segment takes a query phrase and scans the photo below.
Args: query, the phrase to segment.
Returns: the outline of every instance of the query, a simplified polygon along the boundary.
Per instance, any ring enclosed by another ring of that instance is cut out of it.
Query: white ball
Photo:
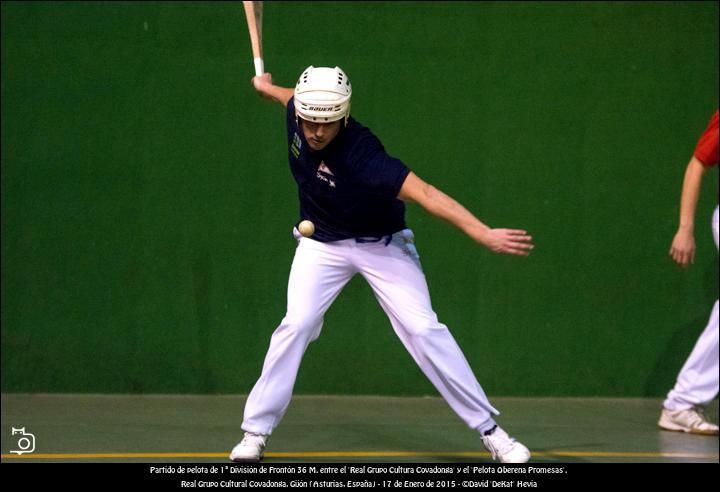
[[[302,220],[298,225],[298,231],[305,237],[311,237],[315,230],[315,226],[311,221],[307,220]]]

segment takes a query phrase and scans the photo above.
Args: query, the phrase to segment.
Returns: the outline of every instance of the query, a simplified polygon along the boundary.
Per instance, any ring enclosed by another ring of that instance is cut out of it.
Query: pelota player
[[[373,133],[350,116],[351,83],[341,69],[309,66],[301,75],[294,89],[275,86],[269,73],[253,78],[252,83],[259,94],[287,107],[287,133],[289,165],[299,189],[300,218],[312,221],[316,227],[311,238],[304,237],[294,230],[298,243],[289,277],[286,315],[272,336],[261,375],[247,398],[242,426],[245,438],[231,451],[230,460],[253,463],[262,459],[267,440],[283,416],[289,404],[300,363],[308,344],[320,335],[324,314],[350,279],[358,273],[366,279],[400,339],[415,361],[451,407],[470,428],[477,430],[493,458],[505,463],[519,463],[529,461],[530,451],[495,424],[493,416],[500,414],[489,402],[459,347],[447,327],[439,322],[432,308],[427,285],[413,241],[413,233],[405,225],[404,202],[417,202],[430,213],[451,223],[480,244],[497,253],[527,256],[533,247],[530,236],[523,230],[490,228],[450,197],[422,180],[399,160],[388,155]]]

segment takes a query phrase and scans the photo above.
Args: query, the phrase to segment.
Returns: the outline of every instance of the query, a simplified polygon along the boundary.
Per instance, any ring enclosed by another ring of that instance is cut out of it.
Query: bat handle
[[[254,58],[254,62],[255,72],[256,76],[261,76],[264,72],[264,65],[263,58],[261,57],[256,57]]]

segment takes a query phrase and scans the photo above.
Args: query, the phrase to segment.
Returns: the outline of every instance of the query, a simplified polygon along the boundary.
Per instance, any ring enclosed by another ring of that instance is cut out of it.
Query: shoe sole
[[[502,463],[509,463],[514,464],[527,463],[530,459],[532,454],[528,453],[523,457],[522,461],[518,460],[519,461],[509,461],[497,460],[500,461]]]
[[[658,427],[664,430],[668,431],[681,432],[695,435],[712,436],[717,436],[719,431],[715,430],[710,430],[706,431],[689,429],[671,424],[664,424],[658,423]]]
[[[258,463],[263,459],[264,455],[264,453],[257,458],[258,459],[252,458],[233,458],[231,457],[229,458],[231,462],[240,463]]]

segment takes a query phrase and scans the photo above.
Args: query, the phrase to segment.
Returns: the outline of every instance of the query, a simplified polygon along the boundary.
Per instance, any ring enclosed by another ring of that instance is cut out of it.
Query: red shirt
[[[704,166],[709,167],[717,165],[719,160],[718,142],[719,138],[718,115],[718,111],[716,111],[712,117],[706,129],[700,138],[695,148],[694,155]]]

